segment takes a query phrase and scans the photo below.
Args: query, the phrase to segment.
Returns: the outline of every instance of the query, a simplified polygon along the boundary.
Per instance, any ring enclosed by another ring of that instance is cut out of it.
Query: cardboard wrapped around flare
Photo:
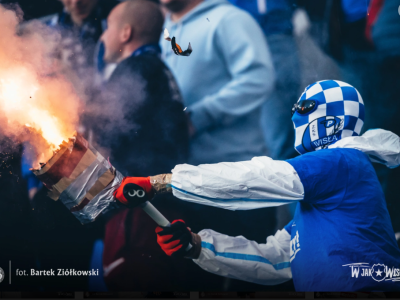
[[[49,191],[48,196],[54,200],[60,200],[78,219],[83,224],[94,221],[97,216],[117,206],[121,206],[113,199],[113,193],[119,186],[123,178],[122,174],[113,168],[111,164],[80,135],[75,133],[73,138],[66,142],[64,141],[60,146],[60,150],[39,170],[33,170],[33,172]]]

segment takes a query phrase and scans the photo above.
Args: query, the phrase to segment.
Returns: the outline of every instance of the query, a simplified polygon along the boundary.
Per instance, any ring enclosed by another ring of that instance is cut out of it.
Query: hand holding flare
[[[201,250],[201,240],[200,236],[194,233],[186,226],[184,221],[180,220],[176,220],[166,226],[160,226],[156,228],[157,240],[163,251],[169,256],[184,258],[190,258],[195,259],[199,257]],[[114,197],[123,204],[129,205],[129,200],[125,197],[127,185],[132,184],[138,188],[144,190],[143,196],[144,200],[151,200],[155,194],[168,193],[172,193],[171,182],[172,174],[161,174],[156,176],[146,177],[125,177],[120,186],[114,193]]]

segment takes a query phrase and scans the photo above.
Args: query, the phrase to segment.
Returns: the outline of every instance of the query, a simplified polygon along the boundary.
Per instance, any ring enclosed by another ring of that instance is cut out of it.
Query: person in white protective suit
[[[292,109],[292,119],[296,133],[295,148],[301,155],[287,161],[277,161],[267,157],[256,157],[249,161],[230,163],[207,164],[195,166],[185,164],[176,166],[171,173],[144,178],[126,177],[114,195],[122,204],[127,202],[122,191],[126,183],[134,183],[144,189],[149,196],[153,193],[170,192],[182,200],[233,210],[247,210],[298,202],[293,220],[273,236],[268,236],[265,244],[259,244],[242,236],[233,237],[207,229],[193,234],[182,220],[175,220],[170,227],[156,229],[158,243],[168,255],[190,258],[204,270],[224,276],[266,285],[275,285],[293,279],[296,291],[357,291],[361,290],[382,291],[400,290],[400,252],[398,248],[382,190],[371,162],[378,162],[392,169],[400,165],[400,139],[396,134],[381,129],[371,130],[359,137],[364,121],[364,103],[358,91],[347,83],[333,80],[324,80],[308,86]]]

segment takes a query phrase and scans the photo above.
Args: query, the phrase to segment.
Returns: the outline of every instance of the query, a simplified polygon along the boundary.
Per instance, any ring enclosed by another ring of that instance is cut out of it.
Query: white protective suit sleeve
[[[282,283],[291,279],[292,275],[290,263],[290,235],[285,229],[277,231],[276,235],[267,237],[267,244],[258,244],[254,241],[247,240],[243,236],[233,237],[221,234],[211,230],[203,230],[198,233],[202,240],[202,248],[199,258],[192,260],[206,271],[219,275],[264,285],[274,285]]]
[[[256,157],[249,161],[229,163],[206,164],[195,166],[186,164],[178,165],[172,170],[172,179],[171,184],[174,196],[183,200],[200,204],[218,207],[231,210],[245,210],[282,205],[301,200],[304,198],[304,187],[295,169],[288,162],[273,160],[268,157]]]
[[[370,129],[361,136],[347,137],[340,140],[334,144],[329,146],[330,149],[337,148],[350,148],[359,150],[368,155],[372,162],[383,164],[392,169],[400,166],[400,140],[399,136],[389,131],[381,129]]]

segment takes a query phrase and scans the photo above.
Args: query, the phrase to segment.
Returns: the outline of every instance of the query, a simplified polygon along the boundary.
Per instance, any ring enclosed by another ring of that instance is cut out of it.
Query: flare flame
[[[31,145],[38,151],[37,155],[45,154],[43,158],[47,161],[62,142],[70,137],[77,127],[79,110],[81,105],[80,100],[70,82],[57,71],[57,61],[52,55],[59,39],[58,35],[50,32],[48,28],[38,22],[31,24],[31,29],[28,34],[16,34],[21,18],[17,12],[6,9],[0,5],[0,26],[1,30],[0,41],[0,127],[5,135],[20,135],[22,127],[38,133],[43,137],[47,145],[43,147],[43,141],[30,140]]]

